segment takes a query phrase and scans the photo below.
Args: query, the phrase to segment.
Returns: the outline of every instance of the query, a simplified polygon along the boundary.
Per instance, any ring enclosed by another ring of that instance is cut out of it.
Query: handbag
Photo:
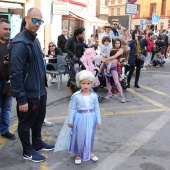
[[[142,63],[144,63],[145,59],[145,56],[144,55],[140,53],[140,54],[137,55],[137,60]]]
[[[2,94],[6,96],[11,96],[15,97],[15,94],[11,84],[10,80],[6,82],[5,82],[2,90]]]
[[[6,96],[11,96],[15,97],[15,94],[11,84],[11,81],[10,80],[6,81],[5,74],[6,73],[2,74],[3,79],[4,83],[3,89],[2,90],[2,94]]]

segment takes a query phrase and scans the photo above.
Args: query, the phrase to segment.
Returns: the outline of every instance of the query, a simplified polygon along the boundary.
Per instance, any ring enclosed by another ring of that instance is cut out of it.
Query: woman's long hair
[[[115,50],[115,42],[118,41],[120,42],[119,50],[121,47],[121,40],[117,38],[113,41],[113,47]]]
[[[134,30],[132,33],[132,39],[135,40],[135,34],[140,32],[138,30]]]

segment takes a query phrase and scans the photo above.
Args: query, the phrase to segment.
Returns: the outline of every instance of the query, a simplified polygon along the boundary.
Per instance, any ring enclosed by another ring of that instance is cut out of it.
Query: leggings
[[[116,86],[119,92],[122,92],[122,88],[120,84],[118,75],[117,68],[117,63],[112,63],[111,69],[111,73]],[[105,76],[106,80],[106,83],[107,89],[111,89],[111,85],[109,81],[108,80],[107,76]],[[106,69],[104,69],[104,73],[106,73]],[[116,68],[116,69],[112,69],[115,68]]]

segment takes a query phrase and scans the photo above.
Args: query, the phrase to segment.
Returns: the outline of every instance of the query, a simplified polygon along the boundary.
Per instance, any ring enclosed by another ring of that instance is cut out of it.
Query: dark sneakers
[[[45,157],[41,155],[37,152],[32,155],[33,154],[23,154],[23,159],[32,161],[33,162],[38,163],[44,161],[45,161]]]
[[[9,131],[4,134],[2,134],[0,135],[11,140],[15,140],[16,138],[14,134],[11,134]]]
[[[54,150],[55,146],[53,145],[47,144],[44,146],[45,147],[36,151],[49,151]]]

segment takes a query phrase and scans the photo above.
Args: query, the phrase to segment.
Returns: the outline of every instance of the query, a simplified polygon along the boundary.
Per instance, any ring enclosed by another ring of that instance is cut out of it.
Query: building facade
[[[166,28],[170,27],[170,1],[168,0],[148,0],[150,1],[142,0],[137,0],[136,4],[138,4],[138,13],[135,15],[133,15],[132,24],[132,26],[133,30],[136,26],[140,26],[141,29],[149,29],[149,27],[152,23],[152,14],[158,14],[160,17],[160,19],[157,25],[155,25],[156,30],[168,29]]]
[[[106,4],[108,8],[108,19],[109,23],[112,23],[112,21],[117,21],[121,27],[122,26],[128,28],[129,26],[129,14],[128,16],[125,12],[125,8],[127,1],[128,0],[106,0]]]

